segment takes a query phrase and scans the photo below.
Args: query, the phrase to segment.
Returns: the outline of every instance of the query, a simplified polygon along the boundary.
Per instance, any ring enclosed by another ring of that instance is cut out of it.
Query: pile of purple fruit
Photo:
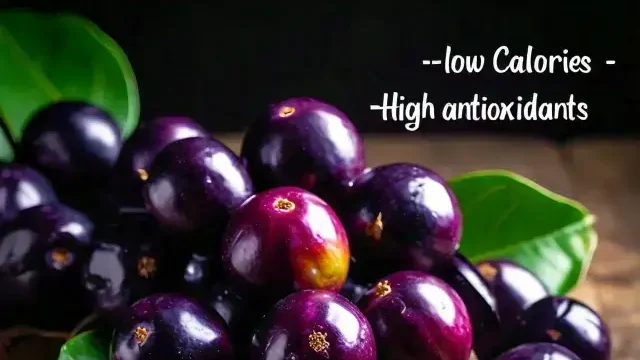
[[[160,117],[142,124],[126,142],[110,115],[92,105],[73,101],[55,103],[37,112],[27,125],[16,149],[16,162],[2,165],[0,172],[0,327],[7,330],[21,325],[46,330],[69,331],[90,317],[97,328],[108,329],[111,360],[242,360],[468,360],[473,353],[479,360],[607,360],[611,346],[607,327],[594,311],[579,301],[551,294],[531,272],[509,261],[497,259],[473,265],[458,251],[463,224],[456,198],[442,177],[421,165],[400,162],[367,169],[362,139],[346,116],[335,107],[314,99],[294,98],[266,107],[245,133],[240,157],[209,134],[197,123],[185,117]]]

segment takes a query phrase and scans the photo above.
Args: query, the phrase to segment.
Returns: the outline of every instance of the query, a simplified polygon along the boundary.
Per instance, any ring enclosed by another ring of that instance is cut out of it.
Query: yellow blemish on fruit
[[[383,214],[379,213],[376,218],[372,221],[366,226],[365,231],[367,235],[372,237],[375,241],[380,241],[382,234],[383,226],[382,215]]]
[[[314,330],[308,337],[309,346],[314,352],[319,353],[325,352],[326,353],[329,348],[330,344],[326,339],[327,333],[318,332]]]
[[[275,201],[273,205],[275,209],[279,210],[283,212],[290,212],[294,210],[295,209],[295,205],[292,201],[282,198],[280,198]]]
[[[55,248],[51,253],[51,259],[53,263],[56,268],[60,268],[65,266],[69,264],[71,262],[72,256],[70,252],[66,249],[62,248]]]
[[[148,330],[142,327],[137,327],[134,334],[136,340],[139,345],[141,344],[148,338],[148,334],[149,334]]]
[[[147,256],[143,256],[138,260],[137,267],[138,273],[141,277],[148,278],[154,275],[157,268],[155,259]]]
[[[285,106],[280,110],[279,115],[282,118],[290,116],[295,113],[295,108],[289,106]]]
[[[146,170],[142,169],[138,169],[135,171],[137,171],[141,180],[144,181],[148,180],[149,176],[148,172]]]
[[[547,330],[546,332],[553,341],[557,341],[562,335],[559,331],[554,329],[549,329],[551,330]]]
[[[302,288],[308,288],[336,290],[340,288],[346,279],[349,267],[349,252],[337,245],[333,245],[325,244],[320,253],[310,251],[306,251],[298,255],[296,263],[300,270],[300,277],[296,280]]]
[[[489,264],[485,263],[478,266],[478,270],[484,279],[491,281],[494,279],[498,272],[498,270],[493,266]]]
[[[385,281],[379,282],[377,284],[375,290],[375,296],[378,297],[382,297],[388,295],[392,290],[388,280],[383,280]]]

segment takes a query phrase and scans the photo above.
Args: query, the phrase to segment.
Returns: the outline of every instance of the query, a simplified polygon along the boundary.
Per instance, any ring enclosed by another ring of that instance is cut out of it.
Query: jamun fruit
[[[77,184],[87,186],[89,182],[102,182],[107,178],[116,162],[122,145],[121,134],[117,124],[108,113],[92,105],[77,101],[62,101],[50,105],[38,111],[27,124],[22,135],[20,156],[25,163],[33,165],[52,181],[57,187],[62,186],[74,188],[77,192]]]
[[[417,271],[400,271],[392,274],[382,279],[362,297],[358,305],[372,326],[378,350],[378,360],[468,360],[472,349],[472,325],[463,301],[451,287],[437,277]]]
[[[356,260],[355,270],[359,278],[363,272],[376,278],[386,275],[389,270],[396,271],[400,265],[402,270],[412,268],[427,271],[436,263],[449,260],[458,248],[461,234],[461,213],[456,199],[444,180],[434,172],[418,165],[403,163],[397,163],[377,167],[357,178],[350,190],[350,196],[345,200],[340,212],[341,218],[348,233],[353,255]]]
[[[611,342],[608,328],[599,315],[592,309],[583,303],[576,300],[560,296],[549,296],[534,303],[522,314],[517,325],[509,332],[512,339],[506,343],[512,347],[527,343],[542,342],[555,343],[563,346],[575,353],[580,360],[609,360],[611,355]]]
[[[307,360],[315,359],[348,360],[376,360],[376,346],[370,325],[357,307],[338,294],[323,290],[304,290],[290,295],[280,301],[266,315],[253,337],[250,360],[288,360],[292,359]]]
[[[247,131],[243,141],[241,154],[258,191],[263,191],[271,188],[283,186],[297,186],[313,192],[333,204],[333,199],[342,191],[342,187],[362,172],[365,166],[363,143],[354,126],[344,113],[333,106],[318,100],[307,98],[291,98],[272,105],[253,123]]]
[[[233,349],[227,327],[222,318],[215,311],[211,310],[188,298],[174,294],[155,294],[137,301],[129,308],[130,316],[116,327],[111,346],[111,360],[229,360],[234,359]]]
[[[215,233],[224,229],[231,211],[251,195],[253,191],[253,185],[239,158],[223,144],[211,138],[193,137],[176,141],[168,145],[157,154],[149,170],[148,178],[143,189],[143,195],[148,209],[162,224],[178,230],[199,230],[206,228]]]
[[[472,324],[473,332],[473,345],[474,351],[479,360],[494,359],[498,352],[501,339],[501,324],[497,310],[495,297],[490,292],[486,283],[476,268],[461,253],[457,253],[452,260],[441,264],[432,269],[431,274],[435,275],[452,287],[464,302]]]
[[[0,223],[12,220],[22,210],[36,206],[46,204],[57,202],[57,197],[49,181],[37,171],[27,166],[19,164],[6,164],[0,166],[0,207]]]
[[[506,352],[499,356],[496,360],[582,360],[569,350],[562,346],[552,343],[532,343],[521,345]]]
[[[344,229],[336,214],[329,205],[317,196],[303,189],[294,187],[279,187],[254,195],[238,208],[231,219],[222,243],[222,262],[229,275],[239,283],[250,288],[269,291],[279,297],[294,290],[311,289],[321,289],[339,291],[345,282],[349,268],[350,251],[347,237]]]
[[[499,316],[503,327],[507,329],[514,325],[519,315],[532,304],[541,299],[547,297],[549,293],[546,287],[535,275],[525,268],[507,260],[489,260],[477,264],[477,268],[487,284],[496,301]]]
[[[85,215],[59,203],[30,207],[21,211],[13,221],[5,223],[0,229],[0,281],[2,310],[0,310],[0,317],[11,316],[11,309],[24,309],[24,320],[34,325],[54,329],[63,329],[74,325],[76,321],[85,316],[88,309],[85,290],[82,284],[82,271],[91,251],[92,244],[93,224]]]
[[[177,116],[169,116],[156,118],[139,126],[131,137],[124,143],[116,166],[118,189],[123,202],[131,202],[130,206],[140,206],[143,202],[141,194],[141,189],[148,176],[148,172],[154,158],[164,147],[178,140],[195,137],[208,137],[206,130],[190,118]]]

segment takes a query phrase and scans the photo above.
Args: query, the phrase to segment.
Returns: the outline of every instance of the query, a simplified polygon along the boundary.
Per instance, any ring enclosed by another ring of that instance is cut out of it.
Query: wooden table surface
[[[640,200],[640,159],[640,141],[613,139],[589,139],[579,140],[561,149],[546,141],[526,138],[482,137],[477,136],[459,137],[426,137],[418,135],[399,135],[395,136],[365,136],[368,165],[373,166],[393,162],[414,162],[431,168],[447,178],[469,171],[483,169],[507,169],[528,177],[553,191],[575,199],[586,205],[597,218],[596,226],[599,236],[599,245],[586,281],[576,289],[572,295],[588,303],[602,314],[611,328],[614,349],[613,360],[639,360],[640,349],[640,298],[640,219],[638,215]],[[239,135],[220,135],[216,136],[238,153],[241,139]],[[47,360],[40,356],[34,357],[17,354],[10,359],[33,360]],[[17,349],[19,353],[26,350]]]

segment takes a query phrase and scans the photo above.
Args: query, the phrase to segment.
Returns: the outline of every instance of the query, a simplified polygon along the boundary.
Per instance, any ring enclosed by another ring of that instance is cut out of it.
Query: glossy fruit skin
[[[346,233],[338,217],[328,204],[314,194],[300,188],[292,187],[279,187],[262,192],[250,198],[234,213],[223,239],[222,250],[222,259],[223,267],[234,280],[243,287],[261,290],[263,294],[268,292],[279,297],[294,290],[311,289],[321,289],[339,291],[346,279],[349,268],[350,251]]]
[[[168,145],[156,155],[149,172],[149,177],[143,189],[143,194],[147,208],[162,224],[181,231],[198,230],[206,227],[215,232],[226,224],[230,212],[253,193],[253,185],[239,158],[227,147],[214,139],[193,137],[176,141]]]
[[[364,316],[353,304],[343,297],[335,293],[323,290],[304,290],[290,295],[278,302],[274,307],[265,317],[253,337],[250,360],[288,360],[292,359],[303,360],[321,359],[342,360],[376,360],[376,346],[371,328]]]
[[[63,329],[74,325],[76,321],[87,314],[88,308],[85,291],[81,284],[82,268],[90,253],[92,244],[93,224],[85,215],[59,203],[53,203],[22,210],[14,220],[4,224],[0,230],[0,301],[0,317],[10,316],[12,312],[21,313],[21,320],[30,324],[52,329]]]
[[[185,242],[162,231],[150,215],[140,214],[122,214],[116,226],[100,233],[97,237],[98,241],[84,270],[83,283],[92,298],[94,308],[105,313],[110,313],[132,303],[153,293],[175,291],[181,283],[183,272],[189,259],[189,255],[184,248],[179,248]]]
[[[121,134],[117,124],[108,113],[96,107],[83,102],[75,101],[62,101],[43,108],[34,115],[25,128],[21,140],[21,158],[27,163],[36,167],[56,185],[68,184],[73,185],[82,184],[86,186],[88,181],[92,182],[103,182],[108,176],[116,162],[122,145]]]
[[[155,294],[138,301],[130,307],[130,319],[116,327],[111,346],[111,360],[229,360],[234,359],[233,349],[228,331],[223,319],[214,311],[208,309],[192,300],[177,294]]]
[[[525,344],[512,349],[499,356],[496,360],[572,360],[582,360],[569,350],[562,346],[552,343],[533,343],[531,344]]]
[[[546,342],[560,344],[573,352],[582,360],[609,360],[611,355],[611,342],[609,330],[605,323],[595,311],[583,303],[576,300],[560,296],[549,296],[531,305],[522,315],[519,322],[510,332],[512,338],[506,343],[513,347],[524,343]]]
[[[271,105],[248,129],[243,140],[241,155],[258,191],[283,186],[294,186],[303,188],[316,194],[332,204],[335,195],[342,191],[343,186],[362,172],[365,166],[363,143],[354,126],[344,113],[333,106],[318,100],[309,98],[291,98]]]
[[[444,180],[434,172],[418,165],[403,163],[397,163],[377,167],[357,178],[354,182],[349,196],[343,203],[340,215],[348,233],[353,255],[356,260],[355,272],[358,277],[367,272],[374,277],[381,277],[392,271],[411,268],[427,270],[437,263],[449,260],[458,248],[461,234],[461,213],[456,199]],[[366,281],[376,280],[372,279],[360,279]],[[370,269],[380,269],[377,272]]]
[[[455,360],[468,360],[471,352],[472,344],[472,334],[471,321],[462,300],[453,289],[437,277],[417,271],[400,271],[392,274],[382,279],[363,296],[358,305],[371,325],[376,339],[379,360],[436,360],[440,359]]]
[[[519,315],[532,304],[550,295],[548,290],[542,282],[532,273],[528,270],[508,260],[488,260],[477,264],[478,271],[483,277],[488,285],[489,289],[495,298],[499,315],[503,328],[509,328],[515,324]]]
[[[431,274],[436,276],[452,287],[464,302],[472,324],[473,334],[473,347],[478,360],[494,359],[500,350],[501,332],[501,323],[497,309],[496,300],[490,291],[486,282],[473,264],[461,254],[458,251],[451,261],[440,264],[431,270]]]
[[[190,118],[178,116],[165,116],[156,118],[138,127],[134,133],[124,144],[121,150],[116,167],[118,186],[122,200],[136,206],[143,205],[141,190],[144,183],[143,178],[148,175],[149,169],[156,155],[168,145],[178,140],[194,137],[208,137],[206,130]]]
[[[35,206],[57,202],[57,197],[49,181],[37,171],[27,166],[20,164],[6,164],[0,166],[0,194],[2,194],[0,206],[0,224],[7,221],[11,221],[22,210]]]

